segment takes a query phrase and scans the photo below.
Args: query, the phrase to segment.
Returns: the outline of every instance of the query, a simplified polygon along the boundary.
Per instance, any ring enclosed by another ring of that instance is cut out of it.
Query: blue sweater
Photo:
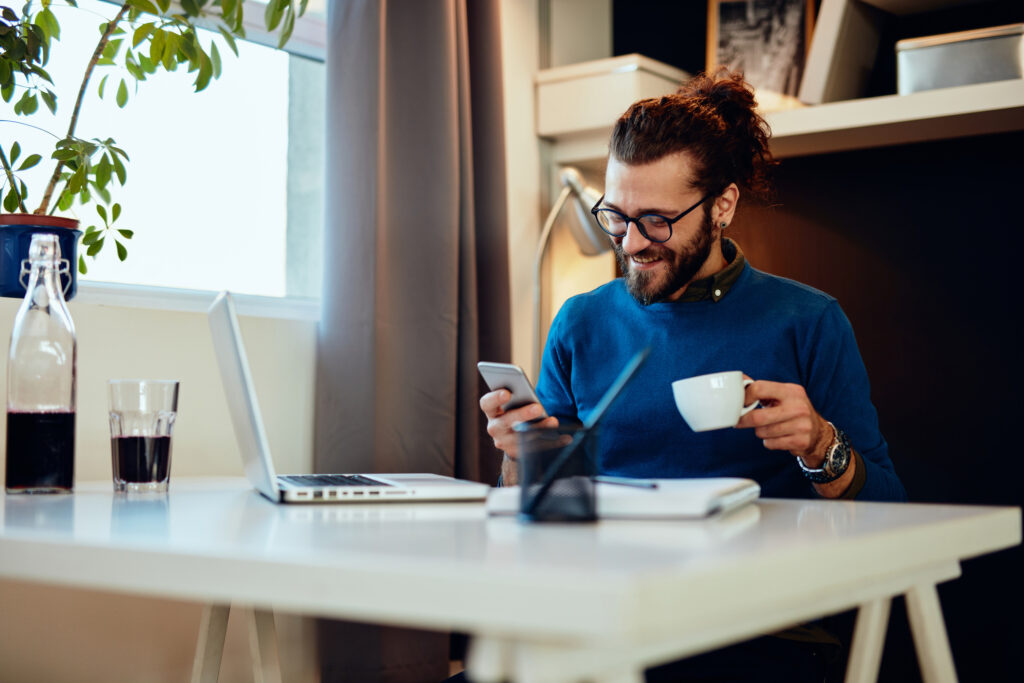
[[[906,494],[893,468],[871,399],[868,378],[849,322],[835,298],[802,284],[758,271],[748,264],[722,300],[660,303],[645,307],[636,302],[619,279],[567,301],[552,323],[536,391],[549,414],[583,422],[628,360],[640,347],[651,346],[651,355],[602,420],[598,441],[598,466],[603,473],[636,477],[742,476],[758,481],[767,497],[812,497],[816,494],[789,452],[767,450],[752,429],[726,429],[694,433],[676,410],[671,385],[674,380],[717,371],[741,370],[755,379],[801,384],[818,412],[848,434],[852,447],[862,456],[866,478],[857,500],[906,500]]]

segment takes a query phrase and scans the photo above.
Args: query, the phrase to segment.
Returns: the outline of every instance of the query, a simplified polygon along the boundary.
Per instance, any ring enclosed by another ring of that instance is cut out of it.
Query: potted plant
[[[120,0],[111,7],[111,18],[100,22],[97,46],[86,61],[76,100],[72,104],[59,101],[46,66],[52,51],[59,48],[61,29],[53,0],[27,0],[17,9],[0,3],[0,96],[17,116],[0,120],[0,223],[0,296],[24,296],[18,273],[34,232],[58,232],[63,253],[81,274],[87,271],[85,256],[94,257],[112,240],[120,260],[127,258],[126,242],[134,232],[117,224],[122,209],[111,191],[126,184],[129,155],[112,137],[83,139],[76,130],[85,95],[94,88],[101,98],[111,98],[123,109],[133,88],[160,70],[175,71],[183,67],[192,75],[195,92],[201,91],[222,73],[220,42],[237,55],[236,39],[245,37],[242,0]],[[30,120],[42,108],[68,116],[66,131],[46,131],[54,138],[51,149],[33,149],[3,129],[22,126],[40,131]],[[291,36],[297,18],[305,12],[308,0],[268,0],[263,18],[268,32],[278,32],[280,48]],[[54,214],[72,212],[76,205],[93,205],[99,220],[80,231],[78,220]],[[29,187],[21,174],[47,161],[53,168],[42,187]],[[74,268],[69,268],[65,283],[68,299],[75,294]],[[216,30],[216,38],[202,35],[200,28]],[[62,0],[66,5],[77,7],[77,0]],[[86,253],[78,254],[79,237]]]

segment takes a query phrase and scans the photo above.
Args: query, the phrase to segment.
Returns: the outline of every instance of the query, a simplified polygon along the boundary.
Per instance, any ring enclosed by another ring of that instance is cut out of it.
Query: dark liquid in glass
[[[70,491],[73,487],[75,412],[7,412],[6,454],[6,491],[11,492],[59,492]]]
[[[125,436],[112,438],[113,470],[115,479],[129,483],[148,483],[165,481],[168,476],[170,458],[171,436]]]

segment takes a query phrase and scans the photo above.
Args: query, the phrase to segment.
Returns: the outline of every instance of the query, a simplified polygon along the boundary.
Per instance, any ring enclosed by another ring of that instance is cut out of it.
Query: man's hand
[[[500,407],[512,399],[509,391],[502,389],[482,395],[479,403],[482,411],[488,419],[487,432],[492,438],[496,448],[504,452],[509,459],[516,460],[518,452],[518,439],[512,428],[517,424],[539,418],[545,414],[544,408],[538,403],[533,403],[505,412]],[[537,423],[537,427],[557,427],[559,423],[556,417],[549,417]]]
[[[801,385],[794,384],[762,381],[755,381],[746,388],[746,405],[758,399],[762,405],[761,409],[750,411],[737,422],[736,428],[754,428],[757,436],[763,440],[765,448],[772,450],[785,450],[802,459],[807,467],[820,468],[834,435],[832,429],[814,408]]]
[[[750,405],[755,399],[761,402],[763,408],[747,412],[737,424],[736,428],[754,428],[757,436],[762,439],[765,447],[772,450],[785,450],[802,459],[807,467],[820,469],[834,438],[833,430],[814,408],[801,385],[762,381],[755,381],[746,387],[745,404]],[[838,498],[848,489],[853,480],[856,469],[856,462],[851,452],[851,461],[845,473],[833,482],[813,485],[819,495],[828,498]]]

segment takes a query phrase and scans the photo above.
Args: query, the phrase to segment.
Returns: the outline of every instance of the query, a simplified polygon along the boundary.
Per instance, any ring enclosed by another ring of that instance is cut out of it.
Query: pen
[[[641,488],[654,489],[658,487],[657,483],[651,480],[643,479],[636,479],[625,477],[621,477],[606,475],[597,475],[592,478],[597,483],[603,483]]]

